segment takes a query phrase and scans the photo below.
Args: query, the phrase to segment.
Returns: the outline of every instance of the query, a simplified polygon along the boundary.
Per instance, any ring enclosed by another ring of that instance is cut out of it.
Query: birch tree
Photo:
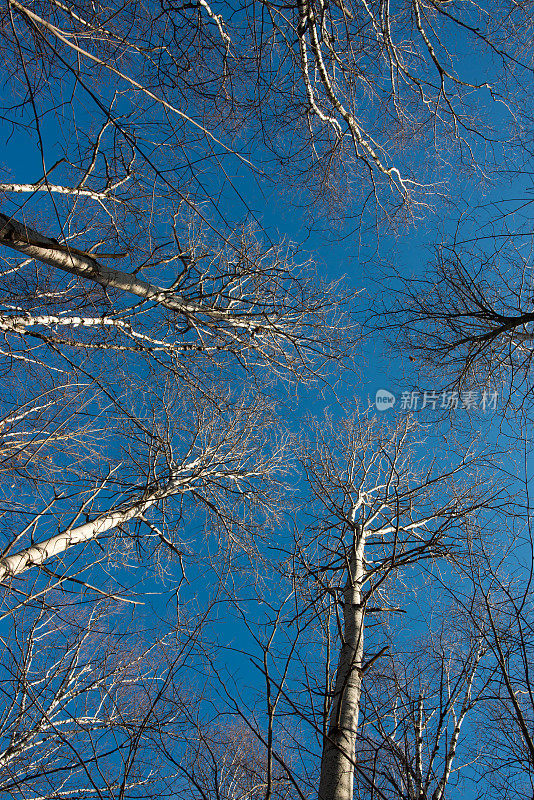
[[[455,622],[459,609],[449,608],[440,630],[436,630],[436,619],[427,634],[406,643],[404,652],[390,653],[366,677],[355,772],[355,796],[362,799],[372,797],[441,800],[458,790],[468,794],[476,792],[472,771],[484,759],[483,750],[474,739],[473,732],[481,715],[488,687],[488,677],[484,662],[486,652],[484,643],[466,635],[466,631],[455,630]],[[436,617],[440,615],[437,606],[434,610]]]
[[[59,797],[118,797],[125,793],[132,797],[164,796],[166,779],[173,774],[170,765],[154,758],[154,742],[164,729],[176,725],[180,715],[169,689],[176,674],[187,661],[187,643],[180,644],[168,636],[143,643],[142,636],[128,631],[120,605],[109,600],[99,602],[84,610],[64,598],[60,613],[51,613],[43,604],[38,611],[28,610],[2,637],[1,669],[4,701],[0,727],[0,786],[4,796],[14,798],[33,796],[49,800]]]
[[[130,273],[100,263],[97,254],[85,253],[54,240],[5,215],[0,215],[0,243],[30,258],[106,290],[99,299],[90,292],[85,313],[68,283],[54,298],[43,297],[36,286],[32,296],[14,294],[8,283],[0,328],[8,341],[27,338],[74,357],[77,349],[113,350],[125,358],[130,354],[151,360],[173,372],[178,379],[193,381],[196,367],[232,365],[234,369],[285,379],[311,379],[331,360],[341,359],[350,352],[350,330],[342,318],[342,307],[349,299],[336,284],[326,285],[295,265],[290,247],[263,247],[251,230],[212,251],[204,236],[190,241],[186,252],[178,252],[166,259],[176,265],[171,285],[156,285],[137,276],[137,269]],[[113,289],[113,304],[108,294]]]
[[[209,518],[213,536],[218,534],[232,548],[255,549],[254,518],[277,514],[277,499],[287,463],[284,437],[274,435],[270,445],[266,436],[266,407],[262,400],[232,404],[225,414],[199,403],[192,413],[190,408],[172,409],[172,395],[163,399],[163,412],[167,404],[167,416],[156,417],[147,432],[134,417],[130,431],[124,428],[124,419],[118,418],[125,437],[112,439],[112,448],[122,447],[125,458],[112,469],[102,460],[103,473],[88,483],[86,474],[78,474],[78,463],[72,471],[63,473],[65,500],[59,490],[59,480],[50,488],[45,480],[41,493],[44,500],[47,487],[49,496],[47,505],[32,515],[31,506],[17,516],[23,521],[22,527],[5,531],[8,536],[1,564],[2,580],[9,582],[32,568],[40,569],[57,584],[69,579],[69,563],[77,575],[82,566],[90,567],[92,559],[106,543],[112,554],[121,550],[124,558],[135,557],[136,549],[141,562],[156,564],[162,549],[172,558],[184,558],[179,520],[185,516],[192,528],[202,522],[197,513],[202,508]],[[39,539],[38,532],[58,528],[57,532]],[[79,483],[80,498],[75,501],[72,489]],[[181,416],[177,427],[175,413]],[[96,541],[96,551],[89,546]],[[128,522],[137,523],[132,530]]]
[[[444,574],[454,583],[457,568],[470,561],[472,533],[479,510],[494,503],[493,491],[484,477],[484,463],[470,452],[439,461],[425,454],[425,433],[416,420],[406,416],[386,425],[368,412],[356,412],[348,418],[333,417],[312,424],[299,444],[299,459],[307,479],[302,508],[295,518],[293,547],[275,539],[271,547],[276,554],[284,553],[287,559],[273,571],[276,577],[260,582],[256,608],[249,597],[234,600],[235,642],[221,642],[210,691],[217,712],[241,719],[255,737],[273,778],[286,781],[289,797],[346,800],[355,797],[398,797],[403,786],[410,800],[431,796],[446,797],[449,785],[471,759],[461,738],[467,715],[473,715],[485,678],[478,679],[486,644],[474,632],[469,642],[451,631],[435,633],[436,606],[427,646],[421,640],[427,621],[419,606],[431,593],[426,584],[438,587]],[[230,660],[238,652],[249,657],[260,679],[251,699],[225,664],[226,647]]]
[[[170,577],[175,620],[166,608],[163,625],[182,630],[187,613],[183,596],[205,608],[238,606],[241,574],[255,587],[280,511],[292,456],[277,416],[282,387],[325,380],[354,354],[353,292],[318,278],[307,255],[264,220],[293,202],[363,222],[369,198],[377,215],[414,217],[445,188],[442,152],[449,150],[456,173],[478,171],[490,150],[522,142],[529,111],[522,89],[532,58],[530,11],[519,4],[451,7],[446,4],[270,3],[100,6],[96,4],[7,0],[0,10],[4,81],[0,115],[6,158],[12,160],[1,180],[0,365],[4,387],[0,401],[2,491],[0,577],[6,591],[2,611],[7,632],[30,631],[28,642],[5,643],[14,694],[4,720],[5,790],[23,796],[162,796],[185,764],[197,795],[304,795],[274,730],[277,714],[287,699],[281,686],[267,702],[267,734],[259,763],[238,745],[222,764],[217,747],[198,749],[195,759],[165,745],[190,661],[171,672],[165,697],[157,687],[167,679],[143,650],[138,675],[144,699],[112,706],[128,676],[127,655],[105,662],[114,633],[87,622],[95,637],[89,645],[79,629],[68,642],[54,639],[66,594],[97,612],[103,603],[131,601],[133,626],[140,622],[138,587],[148,596]],[[344,633],[337,669],[328,678],[320,738],[325,743],[320,798],[351,793],[362,674],[376,662],[364,649],[370,599],[381,609],[383,587],[397,572],[425,559],[452,558],[461,547],[461,519],[480,502],[453,482],[446,491],[433,473],[418,473],[401,452],[412,425],[377,440],[367,422],[351,421],[345,430],[352,448],[349,471],[327,453],[343,444],[333,434],[307,469],[317,502],[323,502],[315,533],[323,537],[318,563],[300,540],[291,560],[300,567],[290,580],[311,597],[310,614],[322,613]],[[195,654],[189,673],[213,675],[213,651],[202,607],[185,640]],[[479,55],[480,76],[465,67],[465,51]],[[504,114],[479,118],[488,96]],[[158,760],[170,768],[158,785],[151,783]],[[103,732],[97,748],[88,726]],[[296,645],[283,653],[289,670]],[[38,674],[47,658],[48,684]],[[26,149],[21,161],[12,143]]]
[[[342,203],[344,194],[360,184],[382,204],[406,205],[412,201],[428,203],[421,195],[436,181],[445,180],[441,146],[446,145],[457,169],[476,169],[493,147],[511,149],[529,115],[523,100],[531,52],[529,9],[488,3],[482,10],[472,3],[455,10],[432,4],[295,4],[291,5],[243,3],[237,8],[211,5],[164,7],[155,15],[139,3],[110,16],[102,8],[56,2],[46,7],[9,0],[2,13],[2,31],[10,91],[5,103],[8,120],[17,126],[18,92],[35,128],[52,112],[59,87],[74,87],[68,112],[60,117],[65,129],[78,125],[78,142],[52,176],[47,173],[58,158],[47,161],[45,173],[32,179],[13,177],[2,182],[2,189],[11,195],[46,193],[81,207],[89,200],[97,212],[121,213],[120,204],[131,199],[137,212],[152,192],[142,176],[146,168],[155,181],[157,200],[169,189],[202,216],[202,203],[216,210],[218,193],[204,183],[203,166],[208,162],[221,186],[233,192],[230,164],[249,169],[260,177],[265,163],[290,178],[327,202]],[[476,76],[464,61],[467,50],[476,51],[480,71]],[[489,97],[500,123],[479,111]],[[107,137],[115,140],[116,147],[98,164]],[[92,131],[82,118],[81,109],[97,121]],[[223,208],[214,225],[225,225]],[[418,158],[428,149],[430,158]]]
[[[326,687],[325,713],[319,794],[320,800],[346,800],[354,795],[354,770],[358,768],[357,750],[361,691],[365,674],[388,649],[387,643],[373,652],[366,652],[365,635],[368,615],[398,613],[388,593],[403,574],[408,581],[414,566],[441,560],[451,563],[467,552],[469,517],[488,499],[477,478],[472,484],[465,477],[473,466],[470,453],[445,473],[417,462],[414,452],[419,432],[417,423],[409,417],[392,426],[380,426],[375,419],[356,414],[347,420],[316,427],[317,441],[311,445],[304,463],[317,508],[317,525],[313,528],[316,539],[308,552],[298,543],[303,573],[309,581],[315,604],[332,605],[334,630],[329,641],[329,661],[338,661]],[[463,673],[468,691],[472,672]],[[447,781],[444,777],[442,789],[436,788],[438,798]],[[377,646],[376,631],[372,639]]]
[[[486,684],[482,703],[478,709],[476,735],[480,751],[475,763],[477,774],[485,777],[487,797],[529,797],[534,783],[534,743],[532,737],[534,710],[531,673],[534,641],[530,590],[532,571],[532,546],[530,518],[523,510],[520,495],[508,513],[508,529],[502,524],[486,533],[465,569],[466,580],[462,593],[457,592],[465,628],[471,629],[483,644],[486,654],[484,667]]]

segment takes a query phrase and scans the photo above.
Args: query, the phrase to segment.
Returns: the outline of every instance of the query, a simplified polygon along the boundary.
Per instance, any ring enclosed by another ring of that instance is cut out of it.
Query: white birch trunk
[[[365,548],[365,531],[358,525],[355,531],[355,541],[348,568],[347,580],[344,589],[343,615],[344,619],[343,640],[336,673],[334,695],[330,716],[327,736],[323,748],[319,792],[319,800],[353,800],[354,769],[354,758],[357,734],[361,688],[361,671],[363,659],[364,620],[364,610],[362,604],[362,586],[365,576],[364,552]]]
[[[0,193],[31,193],[42,192],[63,194],[73,196],[82,196],[92,198],[98,200],[103,200],[110,199],[108,193],[104,192],[98,192],[87,189],[54,185],[48,183],[26,184],[0,184]]]
[[[28,257],[42,262],[79,277],[92,280],[102,286],[114,288],[130,293],[145,300],[158,303],[171,310],[184,314],[205,314],[213,319],[228,320],[232,317],[223,311],[210,310],[188,301],[171,291],[151,284],[130,273],[114,269],[102,264],[92,255],[61,244],[54,240],[5,215],[0,213],[0,243]],[[246,322],[242,322],[241,327],[247,327]]]
[[[137,501],[127,505],[123,505],[111,510],[91,521],[75,527],[71,527],[45,540],[34,544],[0,560],[0,582],[19,575],[32,567],[39,567],[48,559],[62,554],[72,547],[91,541],[106,532],[116,527],[142,515],[159,500],[185,490],[188,484],[172,478],[164,487]]]

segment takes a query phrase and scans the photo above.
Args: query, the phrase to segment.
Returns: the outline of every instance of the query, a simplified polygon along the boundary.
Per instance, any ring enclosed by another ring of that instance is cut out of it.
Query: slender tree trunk
[[[0,213],[0,243],[24,255],[79,277],[91,280],[104,287],[109,287],[121,290],[148,301],[155,302],[171,310],[184,314],[206,314],[214,319],[226,320],[231,316],[223,311],[212,310],[187,301],[172,291],[149,283],[132,274],[109,267],[100,263],[95,256],[67,245],[63,245],[16,220]],[[241,326],[247,327],[244,321]]]
[[[353,800],[354,758],[358,725],[359,706],[361,691],[361,672],[363,657],[363,648],[365,612],[362,603],[362,586],[365,575],[364,553],[365,547],[365,533],[360,526],[356,526],[352,551],[347,570],[347,579],[344,589],[343,613],[344,621],[343,639],[336,673],[334,693],[327,736],[323,748],[319,792],[319,800]]]
[[[161,499],[187,490],[188,480],[182,481],[172,477],[165,486],[136,501],[121,505],[81,525],[69,528],[43,541],[36,543],[13,554],[0,559],[0,581],[14,577],[33,567],[39,567],[48,559],[62,554],[72,547],[93,540],[108,531],[131,520],[139,517]]]

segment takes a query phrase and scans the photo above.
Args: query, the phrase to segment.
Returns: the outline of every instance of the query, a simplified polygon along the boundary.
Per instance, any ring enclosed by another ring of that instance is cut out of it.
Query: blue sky
[[[226,155],[223,162],[235,188],[215,170],[216,158],[202,175],[206,196],[216,199],[224,217],[235,223],[255,221],[264,231],[266,241],[283,239],[298,245],[300,260],[313,259],[319,275],[327,280],[345,279],[347,286],[360,293],[356,301],[356,316],[364,310],[389,264],[405,275],[425,275],[433,246],[442,237],[452,237],[459,215],[480,204],[505,203],[512,207],[532,198],[532,179],[528,164],[522,164],[520,174],[507,174],[508,164],[502,159],[503,174],[485,180],[464,170],[446,177],[450,198],[442,200],[429,190],[431,208],[422,210],[416,219],[405,225],[385,222],[376,227],[373,209],[360,214],[357,198],[347,209],[349,218],[343,224],[309,204],[305,194],[299,196],[289,182],[254,179],[237,159]],[[297,431],[308,413],[320,418],[326,410],[338,418],[356,402],[364,407],[373,402],[378,388],[393,391],[398,399],[393,410],[381,412],[386,420],[399,411],[401,392],[411,388],[411,366],[401,353],[387,353],[379,337],[362,341],[354,371],[332,379],[332,386],[299,387],[297,396],[291,395],[285,407],[291,410],[285,421]],[[261,697],[262,675],[252,663],[259,655],[244,621],[258,629],[266,618],[265,597],[257,599],[258,587],[246,583],[250,578],[244,567],[235,580],[244,598],[241,615],[221,598],[205,635],[218,649],[223,674],[231,674],[239,686],[245,703],[253,706],[255,694]],[[5,146],[0,156],[0,165],[6,169],[6,178],[30,183],[42,177],[42,163],[36,136],[18,132],[11,137],[7,124],[1,129]],[[138,590],[147,602],[137,618],[149,631],[172,624],[175,617],[176,571],[167,580],[142,575]],[[409,612],[398,624],[398,640],[408,642],[425,630],[418,612],[432,599],[425,573],[410,577],[410,588],[405,599]],[[217,581],[214,567],[190,566],[180,595],[195,607],[197,587],[203,583],[207,594]],[[63,155],[63,145],[53,115],[43,125],[47,169]],[[454,42],[461,54],[458,71],[480,81],[492,66],[477,59],[458,39]],[[426,451],[442,454],[445,432],[425,409],[420,416],[427,427]],[[483,433],[490,447],[496,447],[497,433],[492,416],[474,417],[472,434]],[[207,542],[201,537],[202,521],[199,517],[183,522],[184,536],[199,549]],[[46,219],[51,209],[43,195],[28,204],[31,213]],[[305,524],[304,513],[277,529],[275,541],[282,542],[290,536],[291,525]],[[488,103],[489,120],[498,128],[506,121],[507,111]],[[198,688],[207,678],[199,655],[192,658]],[[115,577],[126,582],[137,581],[139,575],[125,569],[116,571]],[[209,218],[218,225],[218,212],[207,199],[202,206]],[[445,145],[434,166],[446,171],[449,154]],[[269,574],[265,589],[276,599],[279,583]],[[488,100],[488,92],[480,89],[474,101],[484,105]],[[303,492],[294,475],[288,480],[296,495]],[[423,163],[427,153],[412,153],[412,163]],[[291,643],[291,635],[282,634],[281,653]],[[460,409],[463,437],[469,420]],[[261,162],[265,155],[260,149],[251,155]],[[480,223],[476,221],[466,228],[476,234]],[[49,233],[60,234],[52,217]],[[77,124],[86,123],[82,112]],[[295,684],[303,674],[295,672]],[[22,213],[17,195],[17,214]],[[512,473],[521,469],[513,464]],[[16,208],[8,202],[4,208]]]

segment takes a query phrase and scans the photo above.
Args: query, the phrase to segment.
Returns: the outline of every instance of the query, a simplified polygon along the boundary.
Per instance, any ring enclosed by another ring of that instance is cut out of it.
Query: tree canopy
[[[13,800],[184,798],[194,800],[446,800],[460,796],[530,798],[534,779],[531,576],[534,563],[529,504],[532,322],[530,205],[533,30],[530,4],[511,2],[304,0],[296,2],[79,2],[6,0],[0,7],[0,49],[2,60],[0,215],[0,585],[0,676],[4,699],[0,720],[0,788]],[[435,391],[499,391],[503,401],[485,442],[475,420],[437,419],[365,405],[364,386],[385,361],[369,350],[369,333],[399,365],[397,381],[434,380]],[[382,280],[323,257],[325,241],[342,240],[356,261],[382,265],[382,250],[431,230],[433,253],[416,276],[401,262]],[[514,435],[502,441],[502,412]]]

